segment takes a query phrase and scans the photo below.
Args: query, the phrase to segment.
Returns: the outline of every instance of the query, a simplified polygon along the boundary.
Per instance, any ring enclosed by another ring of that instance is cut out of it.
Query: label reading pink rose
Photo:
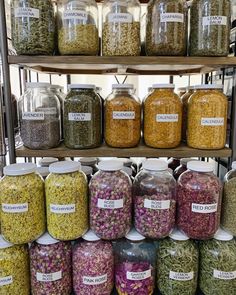
[[[206,16],[208,17],[203,17],[203,26],[216,25],[222,25],[226,26],[228,21],[226,16]]]
[[[135,112],[131,111],[124,111],[120,112],[118,111],[114,111],[113,114],[113,119],[120,120],[134,120],[135,118]]]
[[[13,283],[13,277],[11,276],[8,276],[4,277],[0,277],[0,286],[4,286],[9,285]]]
[[[224,126],[224,118],[220,118],[221,117],[217,118],[202,118],[201,121],[201,125],[204,126]]]
[[[166,123],[171,122],[178,122],[178,116],[179,118],[178,114],[157,114],[156,117],[156,122],[161,122],[165,123],[166,121]]]
[[[107,282],[107,274],[105,274],[105,275],[93,277],[89,276],[83,276],[83,284],[88,285],[99,285],[104,283]]]
[[[165,210],[170,208],[170,200],[166,200],[160,201],[145,199],[144,202],[144,207],[150,209],[154,209]]]
[[[205,214],[209,213],[213,213],[217,211],[218,204],[217,203],[213,204],[200,204],[192,203],[192,212]]]
[[[128,272],[126,273],[128,281],[129,280],[137,281],[146,279],[150,277],[151,277],[151,271],[149,268],[149,270],[141,272]]]
[[[81,120],[81,122],[86,121],[91,121],[91,113],[69,113],[68,116],[68,120],[71,121],[76,121],[80,122]]]
[[[50,204],[50,210],[52,213],[59,214],[66,214],[75,213],[75,204],[60,205],[56,204]]]
[[[127,13],[110,13],[108,16],[108,22],[113,23],[132,23],[132,19],[133,19],[131,14]]]
[[[231,272],[227,272],[216,270],[214,270],[213,273],[213,277],[218,279],[227,280],[231,280],[236,279],[236,271]]]
[[[169,276],[170,279],[178,281],[188,281],[193,280],[194,276],[194,272],[185,273],[181,272],[178,272],[170,271]]]
[[[123,200],[123,199],[116,200],[112,200],[98,199],[97,206],[98,208],[107,209],[118,209],[123,208],[124,203]]]
[[[2,211],[6,213],[23,213],[28,212],[28,203],[18,204],[4,204],[3,202],[2,207]]]
[[[39,121],[43,121],[44,119],[44,112],[23,112],[22,116],[22,120],[26,120]]]
[[[15,14],[14,12],[15,18],[27,17],[34,18],[39,18],[39,9],[32,8],[28,7],[17,7],[19,8],[15,8]]]
[[[51,282],[59,280],[62,278],[62,271],[57,271],[59,272],[49,273],[48,274],[42,273],[38,273],[37,271],[36,275],[37,281],[44,282]]]
[[[163,22],[172,22],[183,23],[184,21],[184,14],[178,13],[162,13],[160,16],[160,21]]]

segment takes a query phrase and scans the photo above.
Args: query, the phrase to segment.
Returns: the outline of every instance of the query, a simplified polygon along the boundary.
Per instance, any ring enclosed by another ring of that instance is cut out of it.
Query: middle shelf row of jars
[[[65,98],[52,93],[48,83],[28,83],[26,92],[19,101],[19,114],[21,137],[24,145],[31,149],[47,149],[57,147],[63,138],[66,147],[76,149],[95,148],[102,144],[103,137],[109,146],[117,148],[130,148],[138,145],[142,134],[146,145],[155,148],[174,148],[187,138],[187,143],[191,148],[208,149],[223,149],[226,143],[227,117],[227,98],[222,91],[222,85],[202,85],[190,87],[187,93],[180,98],[174,91],[175,85],[171,84],[156,84],[151,87],[147,96],[144,100],[143,105],[135,93],[134,86],[129,84],[116,84],[112,86],[113,91],[104,101],[97,92],[95,85],[81,84],[69,85],[69,92]]]

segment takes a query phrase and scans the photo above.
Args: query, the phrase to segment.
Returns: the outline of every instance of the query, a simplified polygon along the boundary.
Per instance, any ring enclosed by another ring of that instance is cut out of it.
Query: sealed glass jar
[[[231,0],[193,0],[191,7],[191,15],[190,50],[190,55],[195,56],[227,56],[229,52],[229,46],[231,23]]]
[[[65,145],[69,148],[77,149],[93,148],[99,146],[101,143],[101,130],[102,126],[101,117],[101,100],[99,96],[95,93],[95,86],[87,84],[80,84],[76,85],[74,84],[69,86],[70,91],[65,99],[64,108],[64,129]]]
[[[178,180],[178,179],[182,173],[183,173],[188,170],[187,167],[187,163],[191,161],[193,161],[193,159],[191,158],[184,158],[180,159],[180,166],[177,167],[174,171],[173,175],[176,180]]]
[[[30,259],[31,281],[31,289],[32,295],[58,294],[59,295],[70,295],[72,291],[72,250],[70,242],[64,242],[54,239],[47,233],[46,233],[37,240],[30,245]]]
[[[71,161],[62,161],[51,165],[49,168],[50,173],[45,182],[46,203],[47,213],[47,227],[50,234],[55,238],[61,240],[73,240],[82,236],[88,230],[88,207],[87,184],[87,180],[85,174],[81,171],[81,167],[80,163]]]
[[[29,163],[23,163],[19,164],[13,164],[5,167],[3,171],[5,176],[0,180],[1,202],[1,232],[5,239],[14,244],[22,244],[31,242],[39,237],[45,230],[45,210],[44,189],[44,185],[42,177],[39,174],[35,173],[37,168],[35,164]]]
[[[157,255],[157,285],[159,290],[161,294],[170,295],[195,295],[197,290],[198,274],[198,264],[199,256],[197,244],[193,241],[188,238],[185,234],[178,230],[174,230],[170,235],[169,238],[160,241],[158,246]]]
[[[126,235],[126,239],[119,240],[114,244],[115,264],[115,281],[116,289],[119,295],[138,295],[143,294],[148,295],[152,295],[154,291],[155,286],[156,264],[156,249],[154,243],[145,239],[145,237],[141,235],[133,229]]]
[[[190,147],[201,149],[220,149],[224,148],[226,141],[227,120],[227,116],[228,104],[227,98],[222,92],[222,85],[202,85],[195,87],[197,89],[188,100],[188,115],[187,138],[187,142]]]
[[[52,55],[54,51],[55,45],[55,20],[53,4],[50,0],[11,0],[11,14],[12,36],[13,45],[18,55]]]
[[[112,94],[108,96],[105,102],[105,139],[107,144],[113,147],[125,148],[126,147],[135,147],[139,143],[141,135],[141,103],[139,99],[134,95],[133,90],[133,85],[127,84],[116,84],[112,86],[113,90]]]
[[[21,98],[19,102],[19,108],[20,130],[22,141],[25,146],[31,149],[47,149],[55,147],[60,143],[61,135],[61,112],[59,99],[49,89],[49,83],[27,83],[27,90]]]
[[[89,184],[90,200],[90,225],[92,230],[101,238],[107,240],[112,240],[124,237],[130,229],[131,225],[132,198],[131,181],[128,175],[121,171],[123,167],[122,162],[118,161],[106,160],[108,161],[102,161],[97,165],[100,171],[95,174]]]
[[[0,235],[0,295],[30,295],[30,281],[29,262],[28,245],[14,245],[4,240],[4,238]]]
[[[199,285],[202,292],[206,295],[231,295],[235,294],[236,286],[236,242],[232,235],[226,232],[221,229],[219,229],[212,240],[201,242],[200,247],[200,262]]]
[[[156,148],[173,148],[179,145],[181,140],[182,109],[182,105],[180,99],[177,94],[174,93],[175,86],[172,84],[157,84],[153,85],[154,91],[145,99],[144,104],[144,136],[145,142],[148,146]]]
[[[140,5],[138,0],[106,0],[103,5],[103,18],[102,41],[102,54],[105,56],[135,56],[140,55],[141,48],[140,27]]]
[[[194,86],[190,86],[189,88],[188,86],[188,90],[182,97],[181,95],[181,100],[183,108],[182,125],[182,139],[185,143],[187,136],[187,129],[188,111],[188,101],[191,96],[194,92],[195,87]]]
[[[102,240],[98,237],[90,230],[83,236],[83,240],[76,243],[73,249],[73,281],[74,291],[76,295],[110,295],[113,289],[114,283],[114,260],[112,244],[110,242]]]
[[[186,55],[187,45],[187,5],[185,0],[151,0],[148,5],[147,15],[146,30],[146,51],[147,55],[153,55],[180,56]]]
[[[192,161],[187,164],[188,170],[179,177],[177,188],[177,223],[179,228],[184,231],[187,236],[193,239],[203,240],[212,238],[219,227],[220,223],[220,219],[222,195],[222,185],[220,181],[213,173],[214,168],[213,163],[197,161]]]
[[[136,230],[146,237],[154,239],[158,239],[166,237],[173,230],[175,223],[176,199],[176,183],[168,168],[167,162],[160,160],[148,160],[143,163],[143,168],[135,178],[133,186],[134,217],[134,223]]]
[[[76,0],[60,0],[58,6],[58,47],[60,55],[97,55],[99,51],[98,19],[98,8],[95,0],[84,0],[80,1]]]

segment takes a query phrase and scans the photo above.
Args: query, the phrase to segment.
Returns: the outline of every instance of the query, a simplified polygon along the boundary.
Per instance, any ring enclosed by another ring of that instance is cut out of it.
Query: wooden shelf
[[[113,57],[91,56],[13,56],[8,57],[9,63],[18,65],[38,71],[47,73],[62,74],[103,74],[148,75],[178,75],[201,74],[210,72],[225,68],[236,66],[236,57],[151,57],[147,56],[129,57]]]

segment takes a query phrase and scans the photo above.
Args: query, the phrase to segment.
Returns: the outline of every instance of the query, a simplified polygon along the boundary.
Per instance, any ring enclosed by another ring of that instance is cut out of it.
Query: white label
[[[4,277],[0,277],[0,286],[2,286],[9,285],[13,283],[13,277],[11,276],[8,276]]]
[[[105,275],[93,277],[87,276],[83,276],[83,284],[88,285],[99,285],[104,283],[107,282],[107,274],[105,274]]]
[[[231,280],[236,279],[236,271],[230,272],[225,272],[217,270],[214,270],[213,273],[213,277],[218,279],[227,280]]]
[[[3,202],[2,207],[2,211],[6,213],[21,213],[28,212],[28,203],[18,204],[4,204]]]
[[[178,122],[178,118],[179,118],[178,114],[157,114],[156,117],[156,122]]]
[[[200,204],[192,203],[192,212],[198,213],[202,213],[204,214],[209,213],[213,213],[217,211],[218,204],[217,203],[213,204]]]
[[[28,7],[17,7],[19,8],[15,8],[15,18],[25,17],[38,18],[39,18],[39,9],[36,9]]]
[[[144,203],[144,207],[150,209],[154,209],[165,210],[170,208],[170,200],[159,201],[153,200],[145,199]]]
[[[204,126],[224,126],[224,118],[202,118],[201,121],[201,125]]]
[[[135,118],[135,112],[131,111],[114,111],[113,114],[113,119],[122,120],[134,120]]]
[[[24,112],[22,115],[22,119],[24,120],[43,121],[44,119],[44,112]]]
[[[62,17],[64,20],[68,20],[73,19],[83,21],[87,21],[88,15],[89,14],[85,11],[81,10],[65,10]]]
[[[91,121],[91,113],[69,113],[68,116],[68,120],[71,121],[79,121],[77,122],[83,121],[81,122],[86,121]]]
[[[135,280],[139,281],[137,280],[143,280],[148,278],[151,277],[151,271],[149,268],[149,270],[141,272],[127,272],[127,279],[130,280],[137,281]]]
[[[184,21],[184,14],[178,13],[162,13],[160,16],[160,21],[163,22],[174,22],[183,23]]]
[[[203,17],[203,26],[216,25],[222,25],[226,26],[227,24],[227,17],[225,16],[206,16],[208,17]]]
[[[50,108],[38,108],[37,110],[40,112],[44,113],[46,115],[53,115],[57,114],[57,109],[54,107]]]
[[[113,23],[132,23],[132,15],[128,13],[110,13],[108,17],[108,22]]]
[[[62,205],[54,204],[50,204],[50,210],[52,213],[59,214],[64,214],[75,213],[75,204]]]
[[[109,209],[118,209],[123,208],[123,199],[116,200],[112,200],[98,199],[97,206],[98,208]]]
[[[60,272],[56,272],[47,274],[43,273],[38,273],[37,271],[36,275],[37,281],[44,282],[51,282],[59,280],[62,278],[62,271],[58,271]]]
[[[184,273],[180,272],[176,272],[170,271],[169,276],[169,278],[177,281],[188,281],[193,280],[194,276],[194,272]]]

